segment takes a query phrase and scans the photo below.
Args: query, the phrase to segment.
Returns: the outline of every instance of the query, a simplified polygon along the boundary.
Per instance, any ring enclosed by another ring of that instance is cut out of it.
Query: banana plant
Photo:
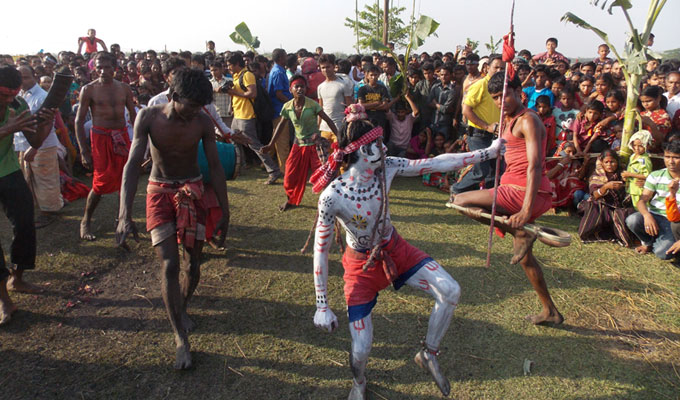
[[[501,37],[499,40],[495,41],[493,37],[493,35],[490,36],[490,40],[487,44],[486,42],[485,45],[490,54],[498,53],[497,52],[497,51],[503,39]]]
[[[591,4],[604,10],[613,16],[613,9],[617,8],[621,10],[628,24],[630,31],[630,38],[625,45],[623,53],[620,53],[610,41],[606,33],[570,12],[566,13],[560,20],[572,23],[582,28],[592,31],[608,45],[622,67],[622,71],[627,85],[627,94],[624,125],[620,154],[623,159],[627,160],[632,153],[628,146],[629,141],[635,127],[635,123],[639,118],[637,107],[640,85],[643,76],[646,72],[645,68],[648,57],[661,58],[658,54],[651,51],[647,45],[652,29],[661,11],[666,3],[666,0],[650,0],[648,13],[641,33],[632,23],[628,10],[633,6],[631,0],[590,0]]]
[[[404,55],[404,60],[401,64],[397,55],[381,42],[375,39],[371,39],[371,47],[373,50],[389,52],[398,65],[401,73],[398,77],[392,79],[401,79],[401,94],[405,94],[408,88],[404,80],[407,69],[411,51],[414,50],[423,45],[426,38],[434,34],[440,24],[429,16],[421,15],[417,22],[411,26],[409,42]],[[414,21],[414,17],[410,20]]]
[[[235,31],[230,34],[229,36],[234,43],[246,46],[249,50],[257,54],[257,50],[256,49],[260,47],[260,42],[257,36],[253,36],[245,22],[242,22],[235,27]]]

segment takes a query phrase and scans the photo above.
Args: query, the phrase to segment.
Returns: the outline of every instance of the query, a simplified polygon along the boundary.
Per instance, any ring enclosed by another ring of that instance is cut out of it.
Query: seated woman
[[[620,173],[618,156],[612,149],[606,149],[598,157],[595,171],[589,180],[589,189],[591,197],[579,205],[579,210],[584,213],[578,230],[579,236],[584,243],[600,241],[614,241],[625,247],[631,247],[633,243],[633,238],[625,223],[625,218],[634,212],[626,200],[625,186]]]
[[[552,191],[552,204],[553,208],[567,207],[571,211],[571,204],[575,209],[580,202],[587,199],[589,195],[586,191],[586,184],[584,180],[587,169],[587,157],[582,163],[574,158],[576,154],[576,148],[572,142],[563,142],[556,151],[555,156],[563,156],[559,161],[549,161],[546,163],[547,171],[547,176],[550,180]]]
[[[432,130],[428,127],[423,130],[417,135],[412,138],[406,151],[406,157],[410,159],[419,159],[428,158],[428,154],[430,154],[432,150],[433,145],[432,138]]]

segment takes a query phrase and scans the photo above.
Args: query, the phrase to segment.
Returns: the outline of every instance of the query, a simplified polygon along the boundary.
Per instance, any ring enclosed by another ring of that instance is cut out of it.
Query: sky
[[[316,46],[322,46],[326,52],[354,53],[355,36],[353,30],[344,26],[345,17],[355,18],[355,0],[268,0],[228,1],[204,0],[195,3],[118,0],[113,2],[33,0],[31,4],[32,13],[29,19],[19,17],[27,12],[24,4],[14,1],[3,2],[3,14],[18,18],[5,18],[0,26],[0,54],[34,54],[42,50],[55,53],[65,49],[77,51],[77,38],[86,35],[88,28],[96,28],[98,37],[108,44],[119,43],[123,51],[155,49],[204,51],[206,40],[214,40],[218,52],[245,48],[230,41],[228,36],[236,25],[244,20],[261,42],[260,52],[268,52],[280,46],[291,53],[303,47],[313,52]],[[629,27],[618,7],[612,15],[590,4],[590,0],[517,0],[515,16],[516,48],[538,53],[545,50],[545,39],[553,36],[559,39],[559,51],[570,57],[595,55],[601,41],[594,33],[559,21],[563,14],[570,11],[609,34],[611,42],[621,48]],[[509,30],[511,0],[415,0],[416,13],[430,16],[441,24],[437,31],[438,37],[431,37],[416,52],[453,51],[469,37],[480,42],[480,54],[487,54],[484,44],[490,41],[489,37],[500,38]],[[671,34],[673,21],[680,15],[680,0],[668,0],[653,30],[656,37],[653,49],[659,52],[680,47],[680,42]],[[650,0],[632,0],[634,6],[629,12],[637,29],[642,29]],[[413,0],[392,0],[392,5],[406,7],[402,20],[409,20]],[[358,0],[360,9],[376,1]]]

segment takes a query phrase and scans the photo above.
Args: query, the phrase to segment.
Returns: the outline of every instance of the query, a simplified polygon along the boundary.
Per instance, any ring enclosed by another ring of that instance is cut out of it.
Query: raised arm
[[[318,220],[315,228],[313,264],[316,304],[316,311],[314,317],[314,325],[319,328],[328,332],[333,332],[338,326],[338,322],[337,318],[328,305],[328,293],[327,289],[328,273],[328,255],[332,242],[334,232],[335,218],[332,208],[334,201],[330,193],[326,192],[320,196],[318,208]]]
[[[445,153],[433,158],[410,160],[404,158],[390,157],[386,158],[386,165],[388,169],[392,168],[396,168],[396,175],[401,176],[417,176],[434,172],[446,172],[462,168],[469,165],[474,164],[496,158],[501,147],[502,139],[496,139],[490,147],[465,153]]]

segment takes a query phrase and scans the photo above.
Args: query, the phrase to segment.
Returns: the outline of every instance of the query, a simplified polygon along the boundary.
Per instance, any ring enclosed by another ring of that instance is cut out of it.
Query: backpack
[[[274,119],[274,110],[269,95],[260,82],[256,80],[256,87],[257,93],[255,99],[249,99],[256,115],[256,118],[262,121],[270,121]],[[243,82],[244,73],[239,78],[239,85],[244,92],[248,91]]]

